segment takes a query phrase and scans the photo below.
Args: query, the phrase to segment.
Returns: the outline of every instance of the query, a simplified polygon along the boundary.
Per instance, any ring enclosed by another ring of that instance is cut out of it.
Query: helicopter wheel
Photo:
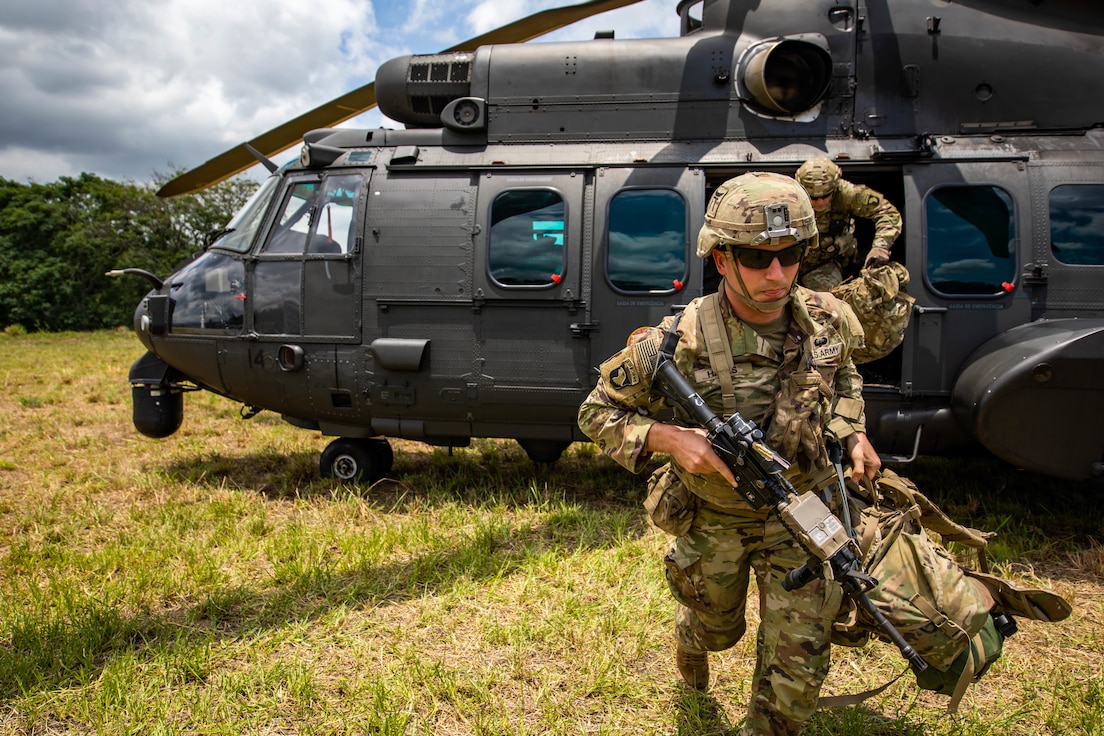
[[[385,476],[391,469],[393,462],[393,451],[389,443],[382,439],[338,438],[330,443],[322,452],[320,460],[320,472],[323,478],[336,478],[343,481],[355,483],[372,483]]]

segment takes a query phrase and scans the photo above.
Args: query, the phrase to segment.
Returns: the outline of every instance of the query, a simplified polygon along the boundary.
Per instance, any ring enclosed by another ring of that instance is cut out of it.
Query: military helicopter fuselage
[[[305,134],[300,160],[275,171],[217,240],[147,295],[135,313],[136,332],[148,351],[131,369],[135,424],[144,434],[163,438],[180,426],[184,391],[201,388],[338,439],[322,454],[323,474],[377,478],[391,466],[388,436],[461,447],[475,437],[515,438],[537,461],[553,461],[570,443],[586,439],[575,423],[579,404],[596,382],[596,365],[623,346],[630,331],[657,322],[716,286],[716,274],[693,252],[707,197],[725,179],[751,169],[792,173],[813,155],[835,159],[848,180],[873,186],[897,205],[905,223],[892,255],[909,268],[915,306],[903,344],[888,357],[863,366],[868,430],[877,449],[897,458],[985,449],[1019,467],[1072,480],[1104,474],[1104,78],[1099,74],[1104,12],[1075,1],[1018,7],[984,0],[681,2],[679,38],[491,45],[467,51],[404,57],[381,66],[374,86],[380,109],[407,129],[316,129]]]

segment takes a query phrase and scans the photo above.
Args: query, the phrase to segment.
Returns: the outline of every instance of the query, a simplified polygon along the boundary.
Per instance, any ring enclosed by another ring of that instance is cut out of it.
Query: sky
[[[0,161],[0,177],[15,181],[45,183],[86,171],[111,180],[146,183],[177,170],[187,170],[306,111],[372,81],[381,62],[410,53],[433,53],[543,9],[573,4],[574,0],[182,0],[0,0]],[[593,17],[529,43],[590,39],[597,30],[614,30],[618,39],[678,36],[677,0],[644,0],[637,4]],[[345,123],[342,127],[400,127],[373,110]],[[297,155],[297,146],[273,158],[281,164]],[[256,178],[267,172],[259,164],[247,173]]]

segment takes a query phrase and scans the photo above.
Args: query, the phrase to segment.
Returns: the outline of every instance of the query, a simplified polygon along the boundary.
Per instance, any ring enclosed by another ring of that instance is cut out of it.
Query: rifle
[[[707,430],[707,438],[715,452],[732,471],[739,482],[734,489],[756,510],[764,508],[777,515],[783,525],[810,557],[807,563],[787,573],[782,584],[787,592],[801,587],[816,577],[827,575],[840,584],[844,592],[866,611],[889,640],[896,645],[916,673],[922,672],[929,666],[869,598],[866,593],[879,583],[863,570],[856,544],[842,523],[812,490],[801,496],[783,474],[791,465],[763,441],[763,431],[736,411],[724,422],[713,412],[679,372],[672,359],[679,338],[676,320],[660,344],[652,377],[653,389],[687,412],[694,421]]]

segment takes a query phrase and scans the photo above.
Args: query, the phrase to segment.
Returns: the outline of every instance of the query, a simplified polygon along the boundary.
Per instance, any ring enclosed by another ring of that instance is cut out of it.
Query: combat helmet
[[[796,178],[810,196],[814,198],[824,197],[835,192],[841,177],[841,170],[834,162],[827,158],[820,157],[807,160],[799,167],[796,173]]]
[[[795,179],[781,174],[765,172],[749,172],[728,180],[714,191],[705,212],[705,223],[699,232],[697,250],[698,257],[706,257],[718,246],[756,247],[761,245],[776,244],[783,238],[792,237],[807,244],[807,248],[815,248],[818,242],[815,214],[808,195]]]

